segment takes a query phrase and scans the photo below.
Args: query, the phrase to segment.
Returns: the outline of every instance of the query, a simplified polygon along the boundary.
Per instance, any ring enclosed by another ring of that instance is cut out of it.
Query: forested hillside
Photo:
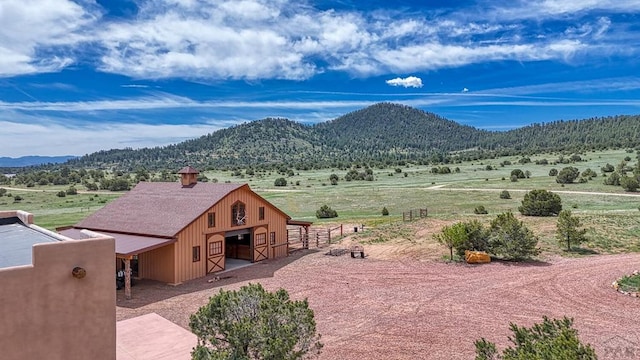
[[[272,168],[283,166],[302,168],[340,167],[359,162],[390,165],[405,161],[424,163],[435,163],[460,159],[479,159],[504,154],[529,154],[542,151],[566,151],[575,152],[593,149],[618,148],[634,148],[640,145],[640,116],[619,116],[595,119],[564,121],[533,125],[505,132],[493,132],[462,125],[434,114],[402,105],[387,103],[381,103],[345,115],[328,122],[310,126],[284,119],[271,118],[247,123],[214,132],[201,137],[165,147],[100,151],[71,161],[67,164],[73,167],[96,168],[113,168],[130,172],[141,166],[151,170],[176,169],[187,164],[203,169],[214,168],[241,168],[245,167]]]

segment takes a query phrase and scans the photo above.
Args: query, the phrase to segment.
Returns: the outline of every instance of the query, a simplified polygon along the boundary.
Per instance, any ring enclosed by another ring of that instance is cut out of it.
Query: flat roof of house
[[[24,224],[16,217],[10,218],[0,218],[0,268],[2,268],[32,264],[32,247],[36,244],[61,241],[60,240],[47,234],[36,230]]]

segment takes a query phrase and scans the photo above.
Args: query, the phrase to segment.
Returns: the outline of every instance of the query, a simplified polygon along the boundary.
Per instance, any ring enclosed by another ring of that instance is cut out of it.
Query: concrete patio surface
[[[187,360],[191,359],[191,350],[197,343],[197,337],[189,331],[177,325],[155,313],[148,314],[117,322],[116,356],[116,360]]]

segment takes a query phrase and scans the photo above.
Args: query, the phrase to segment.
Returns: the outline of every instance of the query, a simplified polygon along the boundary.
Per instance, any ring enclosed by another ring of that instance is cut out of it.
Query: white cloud
[[[420,78],[413,76],[408,76],[410,77],[402,78],[397,78],[391,79],[386,81],[387,84],[391,86],[401,86],[407,88],[411,87],[414,88],[421,88],[423,85],[422,81]]]
[[[607,16],[622,12],[636,14],[640,9],[640,0],[592,0],[576,1],[554,0],[515,1],[490,9],[463,8],[444,13],[427,12],[415,13],[390,10],[371,13],[352,10],[321,10],[313,7],[312,3],[289,0],[169,0],[141,1],[135,17],[121,18],[101,18],[102,9],[92,1],[52,0],[2,0],[0,11],[0,77],[59,70],[75,63],[92,64],[101,71],[146,79],[179,78],[211,80],[241,79],[251,81],[265,79],[306,80],[322,72],[339,71],[360,77],[401,72],[405,73],[461,66],[492,61],[569,61],[577,54],[584,56],[606,56],[623,53],[627,55],[639,51],[623,44],[638,40],[630,20],[616,18],[614,22]],[[521,19],[537,19],[534,24]],[[545,26],[550,19],[554,24]]]
[[[115,124],[106,124],[94,123],[89,127],[66,126],[63,119],[48,118],[46,123],[20,123],[0,121],[3,132],[0,138],[10,137],[11,141],[0,141],[0,151],[4,156],[15,157],[27,155],[47,155],[51,156],[66,155],[82,155],[101,150],[130,147],[134,148],[149,147],[170,144],[201,136],[226,126],[241,122],[237,121],[230,123],[218,122],[215,126],[210,124],[192,125],[179,125]],[[39,140],[34,142],[34,137]]]
[[[584,0],[578,1],[556,0],[521,0],[517,2],[508,2],[509,7],[496,7],[493,11],[499,19],[507,19],[511,20],[516,19],[544,19],[560,17],[571,15],[579,15],[583,13],[595,11],[605,11],[617,13],[628,13],[640,10],[640,0]]]
[[[74,1],[66,0],[3,0],[0,4],[0,46],[0,77],[43,72],[59,71],[74,62],[74,58],[70,51],[64,50],[75,46],[87,38],[80,32],[94,22],[98,16],[96,12],[88,6],[83,7]]]
[[[376,60],[391,69],[400,72],[416,70],[434,70],[442,68],[462,66],[473,63],[488,61],[514,60],[519,61],[535,61],[555,59],[567,59],[577,52],[585,48],[587,46],[576,40],[563,40],[537,46],[530,44],[503,44],[483,46],[475,46],[450,45],[438,43],[422,44],[382,51],[376,54]]]

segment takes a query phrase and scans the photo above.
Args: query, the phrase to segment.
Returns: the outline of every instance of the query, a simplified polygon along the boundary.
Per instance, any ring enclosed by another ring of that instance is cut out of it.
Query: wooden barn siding
[[[140,278],[157,280],[168,283],[173,283],[177,282],[174,271],[174,253],[175,243],[160,248],[143,253],[139,255],[138,270]]]
[[[207,257],[205,237],[202,230],[207,228],[207,215],[199,217],[193,222],[179,233],[177,237],[176,255],[176,277],[178,282],[180,282],[205,276],[206,274],[206,255]],[[193,262],[192,252],[194,246],[200,246],[200,261]]]
[[[286,217],[251,191],[241,187],[227,196],[195,220],[178,234],[175,248],[176,282],[180,282],[201,277],[206,275],[206,258],[207,254],[205,233],[222,232],[246,228],[254,228],[258,226],[263,226],[267,228],[267,243],[269,243],[269,232],[276,232],[276,245],[281,244],[286,244],[287,240],[286,227]],[[242,226],[231,226],[231,206],[238,201],[245,203],[246,224]],[[273,250],[269,244],[268,258],[288,256],[286,245],[279,246]],[[192,246],[201,246],[201,260],[197,262],[192,262]],[[216,228],[208,228],[208,214],[215,211]],[[265,220],[258,220],[260,206],[265,206]]]

